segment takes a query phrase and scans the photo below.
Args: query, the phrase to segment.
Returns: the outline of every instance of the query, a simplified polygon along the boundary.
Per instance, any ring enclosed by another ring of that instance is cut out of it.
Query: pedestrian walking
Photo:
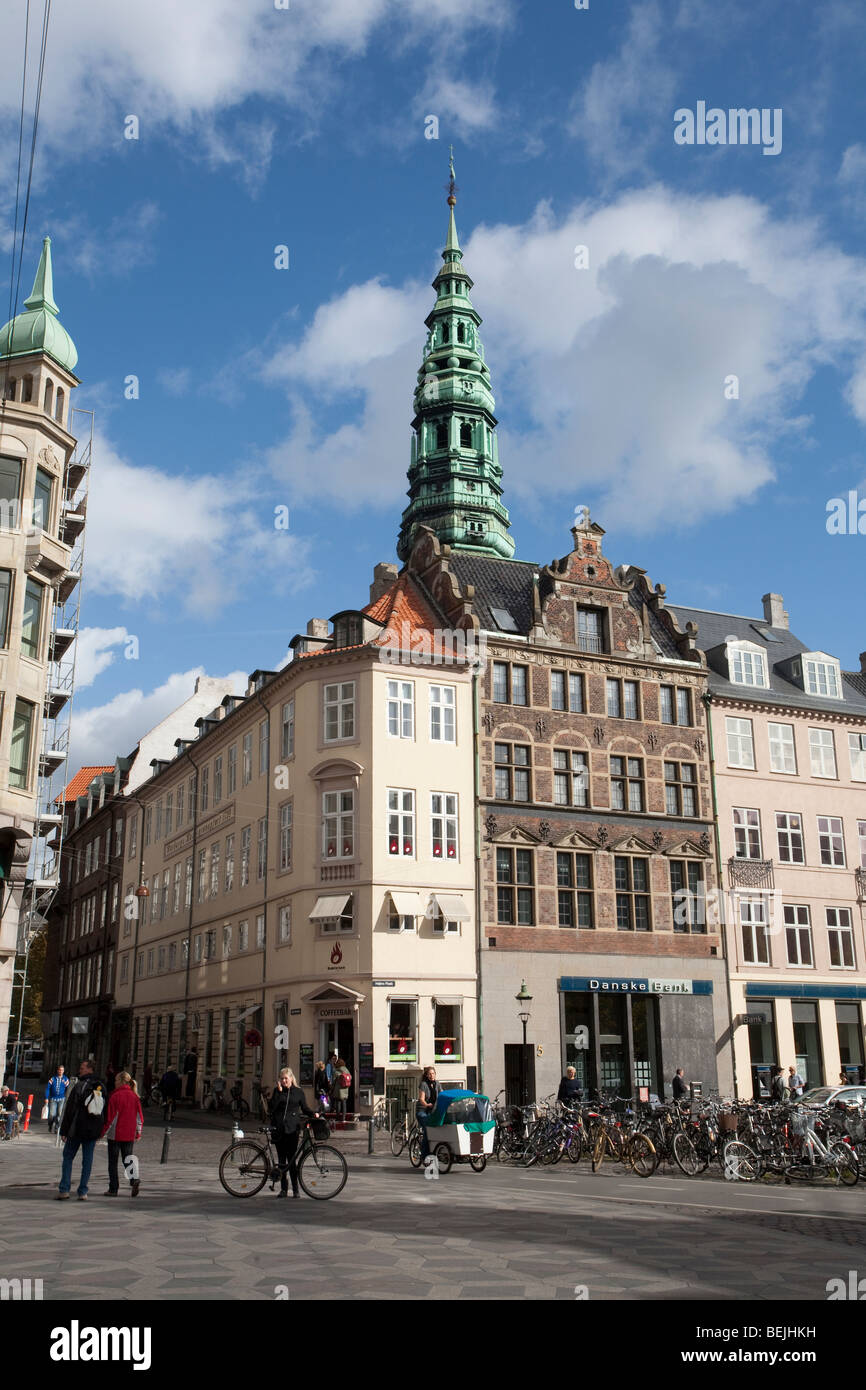
[[[191,1046],[185,1056],[183,1063],[183,1072],[186,1079],[185,1097],[194,1103],[195,1099],[197,1083],[198,1057],[196,1046]]]
[[[104,1196],[117,1196],[119,1192],[118,1159],[122,1159],[125,1168],[126,1161],[133,1153],[134,1143],[140,1138],[143,1127],[143,1113],[133,1078],[128,1072],[122,1071],[116,1078],[115,1088],[109,1099],[101,1137],[108,1140],[108,1187]],[[140,1180],[136,1177],[131,1180],[131,1197],[137,1197],[140,1187]]]
[[[66,1074],[63,1064],[57,1066],[55,1072],[47,1083],[45,1100],[48,1106],[48,1129],[49,1133],[58,1128],[59,1116],[63,1106],[70,1080]]]
[[[62,1157],[62,1170],[57,1199],[66,1201],[70,1195],[73,1162],[80,1148],[82,1153],[81,1172],[77,1195],[80,1201],[88,1200],[88,1185],[96,1141],[102,1129],[105,1106],[105,1091],[88,1059],[80,1063],[78,1079],[68,1090],[60,1122],[60,1135],[65,1141]]]
[[[776,1065],[773,1069],[771,1085],[771,1097],[774,1102],[784,1102],[788,1097],[783,1068]]]
[[[300,1197],[295,1157],[298,1144],[302,1113],[309,1118],[318,1118],[318,1112],[308,1107],[303,1092],[296,1082],[294,1074],[289,1068],[283,1068],[280,1072],[269,1103],[271,1125],[274,1132],[274,1141],[278,1157],[281,1184],[279,1197],[287,1198],[289,1177],[291,1181],[293,1199]]]
[[[802,1094],[805,1087],[805,1083],[804,1079],[796,1070],[794,1066],[790,1066],[788,1075],[787,1086],[792,1099],[796,1099]]]
[[[352,1079],[344,1061],[338,1056],[333,1065],[333,1078],[331,1088],[331,1100],[338,1118],[345,1121],[346,1117],[346,1104]]]
[[[428,1066],[423,1072],[416,1104],[416,1118],[421,1134],[421,1155],[423,1168],[423,1161],[430,1153],[427,1131],[427,1120],[435,1105],[439,1091],[436,1076],[435,1068]]]
[[[570,1065],[561,1079],[557,1095],[557,1101],[570,1106],[582,1100],[582,1090],[576,1078],[576,1069]]]
[[[181,1077],[171,1063],[159,1082],[164,1104],[164,1119],[169,1122],[172,1117],[174,1108],[180,1096],[182,1087]]]
[[[315,1100],[321,1110],[329,1111],[331,1107],[330,1098],[330,1083],[328,1079],[325,1063],[318,1061],[315,1068],[313,1083],[313,1092]]]
[[[688,1098],[689,1094],[689,1087],[684,1078],[684,1069],[681,1067],[676,1070],[675,1076],[672,1081],[672,1094],[674,1102],[680,1102]]]

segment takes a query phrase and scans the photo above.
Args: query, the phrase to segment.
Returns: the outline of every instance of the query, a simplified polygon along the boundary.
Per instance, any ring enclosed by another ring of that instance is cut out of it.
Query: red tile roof
[[[92,780],[101,774],[114,772],[114,764],[110,765],[84,766],[78,771],[56,801],[70,802],[85,794]]]

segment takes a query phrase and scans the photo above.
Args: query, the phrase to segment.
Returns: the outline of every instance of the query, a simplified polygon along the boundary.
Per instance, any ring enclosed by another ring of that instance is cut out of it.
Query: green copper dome
[[[59,321],[58,308],[53,298],[53,283],[50,237],[45,237],[31,295],[25,301],[25,310],[17,315],[0,330],[0,358],[13,358],[44,352],[69,371],[73,371],[78,359],[77,350],[70,336]]]

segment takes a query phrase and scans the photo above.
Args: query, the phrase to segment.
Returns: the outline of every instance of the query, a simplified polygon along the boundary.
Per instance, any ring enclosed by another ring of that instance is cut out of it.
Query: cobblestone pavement
[[[137,1149],[142,1169],[141,1196],[105,1199],[106,1148],[97,1146],[88,1204],[71,1201],[55,1203],[60,1154],[40,1123],[22,1139],[0,1144],[0,1184],[6,1217],[0,1226],[0,1277],[43,1278],[44,1299],[274,1299],[280,1293],[293,1299],[490,1299],[825,1300],[827,1279],[866,1272],[866,1184],[850,1189],[770,1188],[664,1174],[643,1181],[617,1168],[593,1175],[585,1165],[514,1171],[493,1163],[480,1175],[461,1165],[433,1182],[386,1152],[366,1156],[366,1135],[340,1138],[351,1167],[347,1187],[332,1202],[276,1201],[268,1186],[253,1200],[232,1199],[219,1185],[216,1164],[232,1130],[180,1124],[173,1128],[168,1164],[159,1165],[163,1126],[151,1123]]]

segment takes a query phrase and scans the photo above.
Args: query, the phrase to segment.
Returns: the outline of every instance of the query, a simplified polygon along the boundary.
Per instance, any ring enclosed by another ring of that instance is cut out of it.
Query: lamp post
[[[518,1017],[522,1023],[523,1033],[523,1046],[521,1054],[521,1084],[522,1106],[528,1105],[528,1097],[526,1055],[527,1039],[526,1035],[527,1025],[531,1017],[528,1007],[532,1001],[532,995],[528,992],[525,981],[523,979],[519,993],[514,997],[520,1007]]]

